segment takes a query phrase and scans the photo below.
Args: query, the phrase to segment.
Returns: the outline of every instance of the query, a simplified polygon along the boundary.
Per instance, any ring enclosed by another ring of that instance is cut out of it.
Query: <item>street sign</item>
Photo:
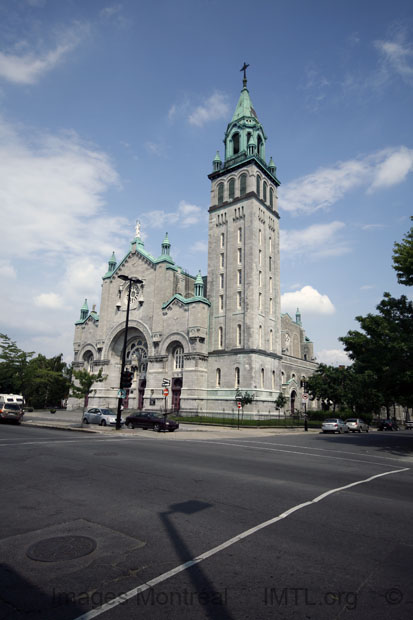
[[[309,394],[305,393],[303,394],[302,395],[302,400],[306,400],[308,399],[308,395]]]
[[[169,387],[170,385],[170,380],[166,378],[163,378],[162,385],[162,387]]]
[[[241,402],[237,402],[237,406],[239,410],[240,409],[242,405],[241,406]]]
[[[163,394],[166,398],[168,396],[169,392],[170,391],[166,388],[164,389],[163,390]]]
[[[117,394],[118,398],[122,398],[122,399],[126,397],[126,390],[124,389],[119,389]]]

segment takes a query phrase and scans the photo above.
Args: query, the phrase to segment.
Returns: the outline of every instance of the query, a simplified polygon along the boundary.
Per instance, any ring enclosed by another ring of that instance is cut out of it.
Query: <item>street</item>
[[[1,530],[0,620],[19,620],[27,617],[44,620],[107,620],[181,618],[236,620],[258,619],[409,618],[413,617],[413,587],[411,576],[413,504],[412,500],[413,432],[326,435],[300,432],[258,434],[251,431],[154,433],[150,431],[87,433],[2,424],[0,428]]]

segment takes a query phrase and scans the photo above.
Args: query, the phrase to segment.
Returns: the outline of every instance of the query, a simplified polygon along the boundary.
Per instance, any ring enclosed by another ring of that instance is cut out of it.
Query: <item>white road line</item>
[[[276,523],[288,517],[292,514],[306,507],[319,502],[325,499],[331,495],[368,482],[384,476],[408,471],[411,468],[405,468],[394,471],[386,472],[372,476],[366,479],[354,482],[325,492],[313,499],[295,506],[275,517],[247,530],[219,545],[207,551],[193,559],[172,569],[145,583],[113,599],[109,602],[78,617],[74,620],[90,620],[103,614],[141,593],[146,590],[151,588],[192,567],[220,552],[234,544],[254,534],[260,530]]]

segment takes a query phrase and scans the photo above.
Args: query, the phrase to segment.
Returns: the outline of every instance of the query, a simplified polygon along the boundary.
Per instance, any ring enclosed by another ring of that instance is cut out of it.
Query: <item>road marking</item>
[[[317,503],[325,499],[331,495],[371,481],[381,477],[398,473],[409,471],[410,468],[405,468],[394,471],[384,472],[325,492],[313,499],[297,505],[280,514],[245,531],[217,546],[192,559],[125,593],[113,599],[107,603],[84,614],[74,620],[91,620],[122,604],[141,593],[196,565],[240,541],[254,534],[260,530],[276,523],[288,517],[294,513],[306,507]]]

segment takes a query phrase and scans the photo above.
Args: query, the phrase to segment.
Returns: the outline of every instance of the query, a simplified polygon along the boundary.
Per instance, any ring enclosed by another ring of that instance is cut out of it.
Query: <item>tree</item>
[[[241,403],[242,413],[242,418],[243,420],[244,408],[245,406],[252,403],[255,398],[255,394],[252,394],[247,391],[243,393],[237,388],[235,396],[236,401]]]
[[[63,360],[63,354],[48,359],[43,355],[39,354],[28,363],[26,374],[26,389],[25,398],[34,408],[54,407],[59,406],[68,396],[70,384],[70,374],[67,365]]]
[[[389,293],[385,293],[383,299],[377,307],[378,314],[369,314],[365,317],[356,317],[363,331],[351,330],[346,336],[339,339],[343,342],[344,348],[354,362],[354,370],[358,373],[371,372],[372,382],[377,393],[381,394],[382,404],[389,411],[390,406],[396,403],[409,407],[413,406],[413,303],[403,296],[398,299],[393,298]]]
[[[396,242],[394,245],[393,258],[393,267],[396,271],[398,283],[408,286],[413,286],[413,228],[412,226],[400,244]],[[410,219],[413,221],[413,215]]]
[[[323,401],[328,410],[331,401],[333,407],[333,412],[335,412],[337,406],[343,404],[345,399],[345,367],[336,367],[324,364],[319,364],[314,374],[308,378],[308,384],[307,389],[312,400],[319,399]]]
[[[80,370],[73,370],[72,374],[74,378],[77,382],[78,385],[72,384],[71,391],[71,395],[77,398],[84,398],[84,407],[88,407],[87,406],[88,397],[92,389],[93,384],[102,382],[107,378],[103,374],[101,368],[97,374],[89,373],[85,368]]]
[[[25,395],[26,387],[26,371],[30,359],[34,354],[34,352],[25,352],[18,347],[15,341],[13,341],[5,334],[0,334],[0,391],[3,393],[16,393]]]
[[[275,408],[279,410],[281,410],[286,404],[288,400],[282,392],[281,391],[278,395],[276,400],[275,401]]]

